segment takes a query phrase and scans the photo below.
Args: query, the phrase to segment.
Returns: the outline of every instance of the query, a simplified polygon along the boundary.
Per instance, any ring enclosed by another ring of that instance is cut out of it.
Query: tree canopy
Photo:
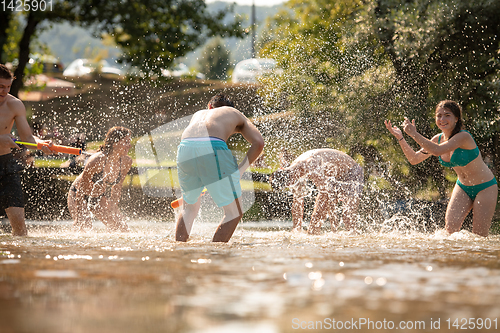
[[[202,55],[199,61],[199,68],[200,72],[205,74],[207,79],[212,79],[223,80],[227,79],[227,72],[230,65],[230,53],[225,47],[221,38],[216,38],[207,43],[203,50]]]
[[[80,0],[81,4],[78,8],[79,21],[87,25],[93,24],[97,34],[105,32],[113,36],[117,44],[125,51],[121,60],[131,65],[139,67],[147,73],[151,72],[159,74],[162,68],[168,68],[176,58],[183,56],[203,43],[207,37],[219,36],[224,37],[234,36],[243,37],[245,32],[241,26],[241,18],[235,17],[231,23],[225,24],[223,20],[227,14],[232,13],[232,6],[215,14],[208,12],[204,0],[130,0],[126,1],[92,0]]]
[[[175,59],[184,55],[200,45],[207,37],[216,36],[243,36],[244,32],[240,25],[240,19],[236,18],[228,25],[223,22],[224,17],[232,12],[230,7],[215,14],[209,13],[203,0],[63,0],[54,2],[51,10],[32,10],[23,13],[26,22],[22,36],[18,43],[19,53],[18,66],[15,71],[16,78],[10,92],[16,96],[21,86],[25,66],[29,59],[30,44],[42,27],[42,23],[47,24],[64,21],[92,28],[96,36],[100,36],[104,33],[111,35],[124,52],[120,60],[130,65],[138,67],[147,75],[152,74],[160,74],[162,69],[169,68]],[[17,19],[15,15],[3,11],[0,15],[2,22],[0,26],[0,59],[4,59],[3,53],[7,35],[7,30],[12,20]]]
[[[331,141],[349,151],[361,146],[375,146],[386,160],[397,159],[399,167],[392,166],[392,172],[402,175],[408,174],[408,167],[420,174],[421,186],[430,177],[439,183],[444,179],[435,170],[435,159],[430,159],[421,166],[409,167],[404,161],[382,122],[387,118],[397,122],[405,116],[416,119],[419,130],[429,137],[435,130],[432,118],[435,106],[441,99],[454,99],[463,106],[467,127],[475,136],[483,152],[493,160],[496,170],[500,170],[500,148],[498,141],[500,131],[498,113],[500,102],[498,90],[499,74],[500,2],[484,0],[467,2],[456,0],[370,0],[366,1],[348,0],[339,1],[315,0],[308,1],[290,0],[287,4],[291,10],[281,12],[269,24],[270,35],[275,37],[264,45],[260,56],[275,58],[283,69],[282,76],[267,79],[264,94],[272,104],[284,96],[292,109],[302,116],[326,118],[334,124],[334,130],[324,134],[323,144]]]

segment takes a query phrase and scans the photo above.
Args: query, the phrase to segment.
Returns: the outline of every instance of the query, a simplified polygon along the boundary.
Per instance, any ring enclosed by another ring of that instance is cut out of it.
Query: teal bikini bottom
[[[493,179],[487,182],[476,185],[469,186],[463,185],[458,179],[456,183],[464,190],[464,191],[470,198],[473,202],[478,193],[485,189],[497,184],[496,178],[494,177]]]

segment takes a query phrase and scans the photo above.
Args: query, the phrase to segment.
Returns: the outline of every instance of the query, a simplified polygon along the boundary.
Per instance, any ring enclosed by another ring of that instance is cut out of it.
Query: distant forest
[[[83,28],[65,23],[56,24],[40,33],[39,41],[47,46],[51,53],[61,61],[64,66],[68,66],[72,61],[79,58],[94,57],[99,53],[104,54],[107,61],[114,61],[121,52],[118,48],[112,45],[106,45],[106,42],[99,38],[94,37],[91,31]],[[243,40],[235,38],[228,38],[224,40],[226,49],[230,51],[231,64],[235,64],[240,61],[251,57],[251,44],[250,35]],[[257,40],[264,27],[267,18],[277,13],[281,5],[277,5],[272,7],[256,6]],[[197,68],[197,58],[200,58],[203,47],[207,44],[203,44],[196,50],[184,57],[177,60],[191,67]],[[246,28],[250,26],[251,10],[251,6],[243,6],[235,5],[234,12],[247,18],[244,22]],[[214,2],[207,5],[208,10],[215,12],[223,9],[227,7],[229,3],[223,2]]]

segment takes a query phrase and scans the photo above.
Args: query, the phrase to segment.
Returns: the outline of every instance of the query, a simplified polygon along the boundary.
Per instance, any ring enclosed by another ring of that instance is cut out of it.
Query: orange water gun
[[[171,207],[174,209],[178,208],[182,204],[183,200],[184,199],[180,198],[178,199],[177,199],[171,202]],[[206,193],[207,189],[205,188],[202,192],[201,194],[202,196]]]
[[[36,149],[42,149],[43,146],[47,147],[51,150],[59,153],[63,153],[75,155],[79,155],[83,154],[82,149],[73,147],[58,145],[53,145],[49,147],[49,144],[47,143],[40,142],[35,144],[33,143],[25,142],[14,140],[16,144],[26,145],[27,146],[32,147],[36,147]]]

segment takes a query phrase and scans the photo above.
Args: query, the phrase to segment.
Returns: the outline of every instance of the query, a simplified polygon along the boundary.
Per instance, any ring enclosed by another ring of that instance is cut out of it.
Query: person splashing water
[[[74,225],[76,229],[81,230],[92,228],[92,215],[94,215],[106,225],[111,230],[128,231],[128,227],[123,220],[118,204],[120,199],[122,184],[132,164],[132,159],[127,155],[131,147],[131,131],[123,127],[113,127],[108,131],[104,143],[100,148],[99,152],[90,157],[82,173],[76,179],[71,186],[68,195],[68,207],[71,215],[74,220]]]
[[[310,181],[314,184],[319,193],[316,199],[308,230],[309,234],[316,234],[320,232],[323,221],[330,217],[332,231],[336,230],[340,222],[337,217],[336,210],[339,201],[342,201],[343,215],[343,221],[347,230],[352,230],[354,226],[354,216],[357,211],[363,187],[363,169],[348,155],[338,150],[325,148],[312,150],[305,152],[292,162],[290,166],[278,170],[271,175],[270,182],[273,189],[278,190],[287,186],[292,190],[293,196],[292,211],[293,231],[302,230],[304,203],[304,197],[303,190],[305,182]]]
[[[459,231],[466,217],[471,209],[473,210],[473,233],[483,236],[487,236],[491,225],[496,206],[498,194],[498,188],[496,178],[483,160],[473,137],[468,131],[462,130],[462,109],[458,103],[448,100],[443,100],[436,106],[435,115],[435,123],[442,132],[429,140],[416,131],[415,120],[411,121],[405,117],[403,125],[404,131],[421,146],[420,150],[414,151],[405,140],[402,132],[397,126],[393,126],[390,121],[386,120],[385,124],[390,133],[397,138],[403,152],[411,164],[417,164],[425,160],[432,155],[439,157],[440,162],[443,166],[453,168],[458,177],[447,208],[445,218],[445,229],[449,234]]]
[[[176,240],[184,242],[188,240],[194,220],[200,208],[200,196],[205,186],[217,205],[224,209],[224,216],[213,237],[213,242],[228,242],[243,215],[240,198],[242,193],[240,183],[241,176],[245,171],[260,155],[264,146],[264,141],[258,129],[239,111],[233,107],[233,103],[224,95],[220,94],[213,97],[208,104],[208,109],[198,111],[193,116],[188,126],[183,132],[178,150],[177,159],[178,172],[183,201],[181,212],[177,215],[176,232]],[[238,165],[226,143],[230,136],[239,132],[251,145],[244,159]]]

